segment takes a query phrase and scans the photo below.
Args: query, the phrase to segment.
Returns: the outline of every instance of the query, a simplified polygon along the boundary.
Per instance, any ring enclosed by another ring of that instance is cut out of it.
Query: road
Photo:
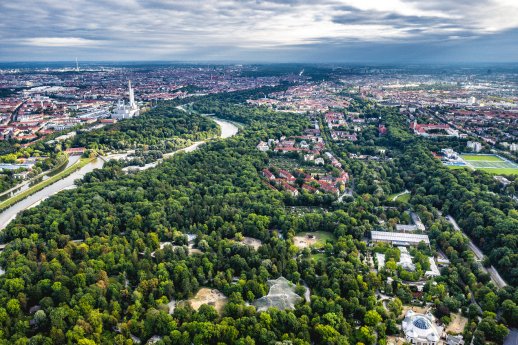
[[[518,329],[514,328],[513,328],[508,331],[510,331],[509,335],[505,338],[503,345],[518,345]]]
[[[447,214],[446,218],[452,225],[456,231],[460,231],[468,240],[468,245],[469,247],[475,255],[476,259],[480,264],[481,269],[486,273],[488,273],[493,281],[497,287],[502,288],[508,285],[493,266],[489,268],[484,267],[480,262],[483,260],[484,256],[483,252],[478,248],[466,234],[462,231],[453,217]]]
[[[49,197],[65,189],[70,189],[75,187],[75,180],[83,178],[88,173],[96,169],[102,168],[105,162],[110,159],[120,159],[129,153],[124,154],[116,154],[96,159],[82,168],[74,172],[70,175],[50,185],[22,200],[0,213],[0,230],[4,229],[16,216],[20,212],[37,205]],[[221,128],[221,138],[228,138],[236,134],[239,130],[237,126],[227,121],[219,119],[213,119]],[[192,152],[205,142],[198,142],[187,148],[181,150],[181,151]]]

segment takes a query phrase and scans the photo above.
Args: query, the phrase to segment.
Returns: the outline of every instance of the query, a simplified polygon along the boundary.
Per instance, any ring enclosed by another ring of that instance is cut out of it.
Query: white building
[[[324,165],[325,163],[324,159],[320,157],[316,159],[315,160],[315,164],[320,165]]]
[[[457,152],[456,152],[450,148],[445,148],[447,149],[441,149],[441,152],[444,156],[446,158],[449,160],[458,160],[459,156]]]
[[[440,276],[441,275],[439,270],[437,266],[433,257],[429,257],[430,268],[429,270],[425,272],[425,277],[429,278],[436,277]]]
[[[396,230],[399,232],[411,232],[419,230],[417,229],[419,228],[415,225],[400,224],[396,224]]]
[[[415,246],[422,242],[428,245],[430,244],[428,235],[408,233],[396,232],[371,231],[371,238],[373,243],[379,242],[383,242],[388,243],[399,246]]]
[[[412,256],[411,256],[406,248],[402,246],[397,246],[400,251],[400,258],[398,262],[398,265],[402,267],[404,269],[411,272],[414,272],[416,268],[414,263],[412,261]]]
[[[480,152],[482,148],[482,144],[476,141],[468,141],[467,143],[467,147],[471,149],[474,152]]]
[[[258,145],[255,147],[260,151],[265,152],[269,150],[269,148],[268,143],[264,142],[265,141],[260,141]]]
[[[112,114],[112,118],[120,120],[121,119],[126,119],[131,118],[140,114],[139,108],[135,101],[134,96],[134,92],[131,86],[131,81],[128,81],[129,95],[129,104],[125,104],[124,100],[120,100],[117,104],[116,108]]]
[[[430,313],[424,314],[419,314],[409,310],[406,314],[405,318],[402,323],[402,329],[405,335],[406,341],[412,344],[419,345],[438,345],[444,328],[437,326],[434,322],[434,318]]]

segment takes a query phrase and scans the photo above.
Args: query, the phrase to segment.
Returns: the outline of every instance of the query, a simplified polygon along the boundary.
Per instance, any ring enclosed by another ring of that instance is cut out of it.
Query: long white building
[[[398,232],[389,232],[375,231],[371,231],[371,236],[372,242],[383,242],[388,243],[399,246],[411,246],[418,245],[421,241],[428,245],[430,244],[428,235],[408,233]]]

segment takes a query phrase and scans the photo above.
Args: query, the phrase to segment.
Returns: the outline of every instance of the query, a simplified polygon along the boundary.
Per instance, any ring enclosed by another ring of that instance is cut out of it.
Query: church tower
[[[129,93],[129,105],[131,109],[137,108],[136,107],[134,96],[134,92],[131,86],[131,80],[128,81]]]

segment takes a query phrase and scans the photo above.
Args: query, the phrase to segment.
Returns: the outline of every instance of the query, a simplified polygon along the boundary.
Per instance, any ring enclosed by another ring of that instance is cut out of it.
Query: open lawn
[[[325,259],[325,254],[321,253],[316,253],[318,254],[312,254],[311,257],[313,259],[316,261],[319,261]]]
[[[496,155],[461,155],[461,158],[465,160],[466,161],[484,161],[491,162],[489,161],[497,162],[504,161],[502,158]]]
[[[403,191],[405,192],[397,193],[393,194],[388,196],[388,200],[391,201],[395,201],[408,202],[410,199],[411,195],[409,191]]]
[[[335,241],[336,239],[334,235],[328,232],[320,231],[314,232],[303,232],[296,235],[293,239],[294,243],[299,249],[303,249],[308,247],[312,247],[319,248],[323,247],[326,241]]]
[[[518,175],[518,168],[481,168],[476,170],[482,170],[487,172],[491,174],[498,175]]]

